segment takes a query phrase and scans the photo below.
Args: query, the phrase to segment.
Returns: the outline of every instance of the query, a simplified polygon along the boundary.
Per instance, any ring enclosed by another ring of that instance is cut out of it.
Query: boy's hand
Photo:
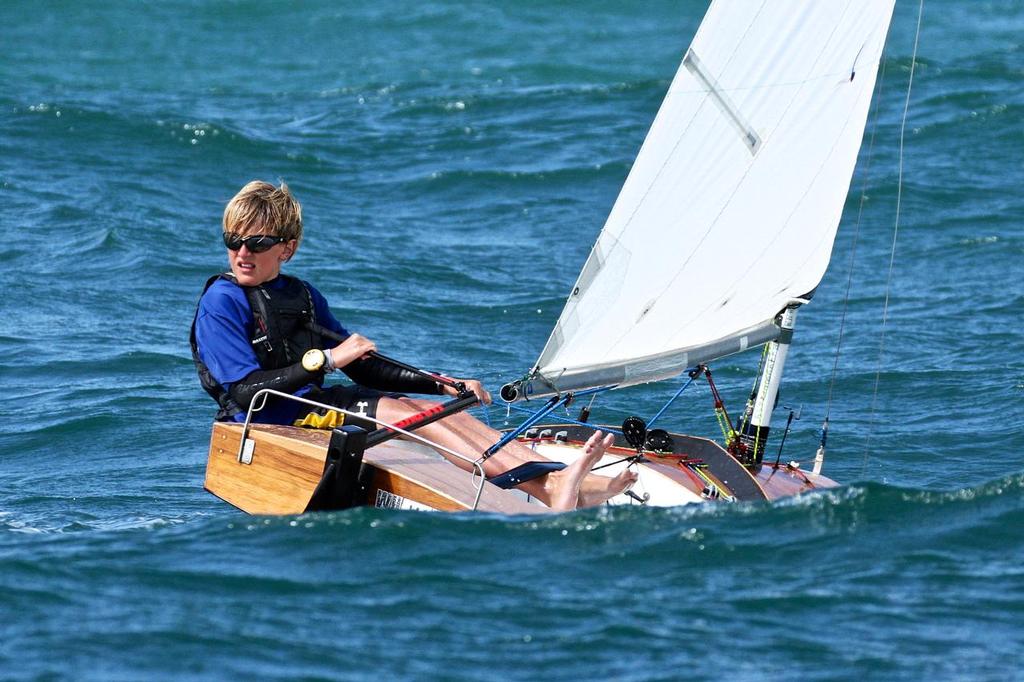
[[[359,334],[351,334],[346,340],[328,351],[331,355],[333,366],[340,369],[355,361],[367,356],[367,354],[376,350],[376,344],[372,341]]]
[[[483,386],[481,382],[473,379],[453,379],[453,381],[463,383],[468,391],[470,391],[476,395],[482,404],[487,405],[491,404],[492,400],[490,394]],[[445,394],[453,396],[459,395],[457,389],[452,386],[444,385],[444,390]]]

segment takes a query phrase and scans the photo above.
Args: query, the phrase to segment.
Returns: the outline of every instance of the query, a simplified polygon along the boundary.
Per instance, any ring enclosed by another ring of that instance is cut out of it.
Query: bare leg
[[[589,474],[590,470],[611,444],[611,439],[601,440],[596,434],[588,442],[583,456],[563,470],[526,482],[518,487],[554,509],[564,510],[599,504],[624,491],[636,480],[636,473],[628,470],[613,478]],[[452,450],[469,455],[480,455],[502,435],[466,413],[457,413],[437,422],[422,427],[416,432],[424,437]],[[483,463],[485,474],[490,477],[503,473],[523,463],[546,459],[520,443],[513,441]],[[376,418],[392,423],[430,407],[433,403],[408,399],[380,398]],[[461,468],[471,470],[470,464],[441,452],[442,455]]]

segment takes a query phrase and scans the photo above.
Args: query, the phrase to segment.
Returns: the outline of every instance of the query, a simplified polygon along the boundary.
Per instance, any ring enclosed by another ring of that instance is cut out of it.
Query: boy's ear
[[[284,244],[284,248],[281,255],[281,262],[286,262],[291,259],[295,252],[297,245],[297,240],[290,240]]]

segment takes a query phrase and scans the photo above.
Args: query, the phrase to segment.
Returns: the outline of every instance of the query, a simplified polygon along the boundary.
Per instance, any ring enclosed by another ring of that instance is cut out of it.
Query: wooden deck
[[[252,425],[249,438],[255,443],[250,464],[240,463],[237,458],[242,425],[218,422],[213,426],[204,488],[208,491],[242,510],[252,514],[299,514],[305,512],[325,469],[330,432],[284,426]],[[364,479],[368,484],[365,503],[369,506],[406,509],[429,509],[445,511],[463,511],[472,509],[478,479],[423,447],[409,443],[391,441],[366,450],[363,457]],[[485,483],[478,510],[505,514],[544,513],[547,507],[527,502],[521,495]]]

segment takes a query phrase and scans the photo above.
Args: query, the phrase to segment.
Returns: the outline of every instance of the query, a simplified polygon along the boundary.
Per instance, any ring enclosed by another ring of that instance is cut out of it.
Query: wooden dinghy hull
[[[272,425],[251,425],[247,440],[251,442],[240,462],[241,424],[218,422],[213,426],[204,488],[211,493],[247,513],[265,515],[289,515],[359,506],[430,511],[472,511],[480,478],[458,468],[421,444],[394,440],[367,449],[346,464],[335,434],[329,431]],[[719,500],[755,501],[776,499],[837,485],[834,481],[787,465],[746,468],[714,441],[672,433],[672,452],[645,453],[643,462],[633,465],[641,476],[629,495],[618,495],[608,502],[613,505],[643,503],[652,506],[673,506]],[[558,424],[535,427],[518,439],[548,459],[570,463],[576,459],[594,428]],[[485,481],[476,510],[504,514],[544,513],[550,509],[518,491],[501,489]],[[620,436],[599,464],[601,475],[615,476],[636,453]]]

